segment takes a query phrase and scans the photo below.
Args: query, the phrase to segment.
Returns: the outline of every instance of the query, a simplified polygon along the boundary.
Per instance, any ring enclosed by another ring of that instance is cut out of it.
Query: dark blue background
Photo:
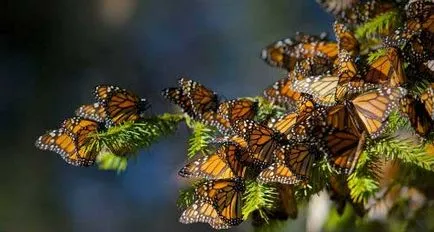
[[[0,172],[3,180],[0,189],[0,231],[158,231],[173,229],[178,231],[209,230],[207,225],[183,225],[177,222],[180,213],[176,207],[177,190],[185,183],[175,175],[184,162],[188,132],[183,124],[174,135],[162,140],[140,154],[137,160],[130,163],[127,171],[120,175],[110,172],[99,171],[95,168],[80,168],[69,166],[54,153],[38,151],[33,145],[36,138],[47,130],[55,128],[65,118],[71,116],[77,106],[93,101],[91,93],[95,85],[104,83],[118,85],[132,90],[149,99],[152,104],[152,112],[156,114],[174,110],[174,106],[170,104],[159,95],[162,88],[176,85],[178,75],[187,75],[228,98],[259,95],[266,86],[283,76],[284,72],[267,66],[259,57],[260,50],[272,41],[293,35],[297,31],[318,34],[323,31],[331,32],[332,19],[312,0],[284,0],[280,1],[250,0],[200,0],[192,1],[165,0],[155,1],[133,0],[54,0],[48,1],[18,0],[0,2],[0,83],[1,151]],[[248,222],[240,230],[248,230]]]

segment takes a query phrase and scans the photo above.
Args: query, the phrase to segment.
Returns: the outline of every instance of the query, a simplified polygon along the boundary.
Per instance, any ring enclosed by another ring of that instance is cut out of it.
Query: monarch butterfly
[[[239,119],[252,119],[256,114],[258,107],[258,102],[245,99],[237,99],[223,102],[218,106],[217,112],[212,111],[208,111],[202,114],[201,119],[202,122],[208,125],[216,127],[222,134],[227,134],[231,133],[232,129],[231,123]]]
[[[75,115],[83,118],[93,120],[99,122],[104,122],[106,118],[106,113],[104,107],[99,103],[95,103],[93,104],[83,105],[80,107],[75,111]]]
[[[426,110],[432,119],[434,120],[434,83],[432,83],[427,89],[427,90],[423,92],[420,96],[420,99],[424,105]]]
[[[336,44],[325,40],[326,34],[323,34],[319,36],[314,36],[298,33],[294,39],[289,38],[272,43],[262,50],[261,56],[264,61],[270,65],[273,66],[286,69],[289,72],[293,70],[296,62],[308,58],[317,56],[330,58],[332,60],[337,56]]]
[[[280,40],[273,43],[264,48],[261,53],[261,57],[265,62],[271,66],[285,69],[289,71],[292,70],[295,64],[295,60],[293,59],[287,54],[289,50],[294,44],[292,40],[288,38],[289,39]]]
[[[334,30],[338,44],[339,51],[343,50],[353,55],[357,54],[359,50],[359,45],[357,39],[356,39],[354,34],[342,23],[335,21],[334,26]]]
[[[398,106],[400,99],[404,97],[407,93],[405,89],[399,88],[382,87],[380,89],[364,93],[351,100],[351,104],[353,109],[355,113],[363,124],[364,127],[368,134],[373,138],[378,137],[383,131],[387,123],[387,119],[392,109]]]
[[[434,56],[434,32],[432,33],[423,31],[418,34],[410,39],[406,44],[402,50],[403,56],[406,61],[414,63],[422,63],[427,61]]]
[[[299,102],[303,102],[305,99],[305,95],[292,89],[292,80],[290,76],[282,79],[276,82],[271,86],[264,90],[263,94],[267,100],[271,102],[280,106],[285,107],[290,111],[294,111],[298,106]]]
[[[255,116],[258,109],[258,103],[259,102],[246,99],[235,99],[237,100],[232,100],[223,102],[218,106],[217,113],[223,117],[231,122],[233,122],[239,119],[251,119]]]
[[[334,75],[327,75],[323,76],[322,75],[318,76],[313,76],[306,78],[302,80],[295,80],[293,83],[293,89],[300,92],[312,95],[316,103],[326,106],[330,106],[335,104],[339,102],[348,92],[346,87],[339,85],[339,77]]]
[[[245,170],[245,166],[238,160],[244,150],[238,144],[231,142],[223,142],[214,154],[200,158],[188,164],[179,171],[179,175],[183,177],[203,177],[209,179],[222,179],[236,177],[243,177]]]
[[[321,57],[317,56],[313,57],[309,57],[300,61],[298,61],[295,65],[293,72],[290,73],[288,78],[296,79],[301,80],[309,76],[319,75],[323,74],[327,74],[331,68],[332,64],[328,58]]]
[[[184,94],[180,88],[165,88],[167,89],[163,89],[161,93],[163,97],[164,97],[173,103],[179,106],[182,110],[184,112],[191,117],[195,117],[193,110],[191,106],[191,103],[188,97]]]
[[[341,14],[343,11],[352,7],[357,3],[360,1],[358,0],[317,0],[317,1],[327,12],[332,13],[332,14],[337,16]]]
[[[280,148],[275,150],[275,154],[276,162],[273,163],[267,168],[262,171],[257,178],[259,182],[266,183],[272,182],[276,182],[284,184],[294,184],[298,183],[307,179],[310,173],[310,169],[314,160],[318,155],[318,151],[309,145],[300,143],[301,144],[289,145],[285,145]]]
[[[406,81],[405,74],[403,70],[403,66],[398,52],[395,48],[390,47],[386,49],[386,53],[382,56],[378,57],[370,66],[368,71],[364,78],[367,82],[395,87],[403,85]]]
[[[409,96],[404,97],[406,98],[401,99],[401,111],[409,118],[410,122],[416,133],[422,136],[426,135],[432,130],[433,124],[431,117],[427,110],[425,108],[424,104],[416,100]]]
[[[179,222],[186,224],[198,222],[202,222],[210,224],[214,229],[226,229],[232,226],[239,225],[242,221],[242,211],[241,213],[242,193],[244,192],[245,188],[241,178],[233,178],[229,179],[225,179],[211,180],[207,181],[195,189],[195,202],[183,212],[180,218]]]
[[[325,110],[324,108],[315,105],[313,101],[307,100],[300,106],[298,112],[288,113],[282,116],[276,120],[272,119],[268,124],[269,127],[277,131],[286,136],[286,139],[290,141],[297,142],[303,141],[309,138],[314,134],[314,129],[318,129],[322,124],[324,120],[322,117]]]
[[[216,93],[210,90],[201,84],[192,80],[184,78],[179,78],[178,83],[181,88],[183,94],[185,94],[190,101],[192,111],[195,116],[199,118],[204,113],[208,111],[216,111],[219,103],[218,97]]]
[[[262,125],[252,120],[238,120],[233,123],[234,131],[235,135],[239,136],[246,141],[247,147],[249,154],[249,158],[254,166],[264,167],[268,166],[271,162],[273,158],[273,151],[278,148],[280,144],[284,143],[283,135],[264,125]]]
[[[365,144],[366,138],[366,132],[360,131],[353,127],[342,130],[336,130],[331,132],[325,136],[326,142],[327,147],[329,155],[328,159],[332,167],[339,172],[346,174],[351,174],[356,166],[360,155],[362,152]]]
[[[387,1],[382,1],[371,0],[367,1],[362,1],[358,4],[355,4],[354,7],[351,7],[344,10],[338,15],[336,15],[337,18],[349,24],[357,25],[366,22],[376,16],[386,12],[393,8],[394,8],[394,4]]]
[[[118,87],[116,86],[100,85],[95,88],[95,96],[98,102],[104,107],[106,114],[106,126],[109,127],[121,124],[128,121],[136,121],[140,119],[143,115],[144,111],[148,109],[149,107],[146,99],[141,99],[136,95],[130,91]]]
[[[76,166],[91,166],[95,161],[96,157],[96,153],[88,149],[88,147],[90,140],[89,135],[98,131],[101,127],[99,123],[95,121],[81,118],[82,117],[74,117],[64,121],[61,128],[57,130],[53,130],[41,136],[36,140],[35,145],[38,149],[52,151],[58,153],[69,164]]]

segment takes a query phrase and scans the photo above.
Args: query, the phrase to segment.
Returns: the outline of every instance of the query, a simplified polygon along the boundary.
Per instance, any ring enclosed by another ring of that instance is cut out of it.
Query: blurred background
[[[209,230],[210,226],[201,224],[185,225],[178,223],[180,212],[176,206],[178,190],[184,183],[175,175],[184,162],[188,132],[183,124],[174,135],[164,139],[150,148],[141,152],[137,160],[130,162],[127,171],[121,174],[99,171],[95,168],[81,168],[69,166],[55,153],[38,151],[34,146],[35,139],[47,130],[56,128],[61,121],[72,114],[79,105],[94,101],[91,93],[97,84],[114,84],[134,91],[152,103],[152,112],[156,114],[174,110],[174,106],[160,97],[160,89],[175,85],[179,75],[186,75],[212,89],[227,98],[260,95],[264,88],[283,76],[284,72],[267,66],[259,57],[262,48],[273,41],[293,35],[297,31],[318,34],[324,31],[331,33],[332,17],[326,14],[314,0],[276,0],[272,1],[256,0],[191,0],[187,1],[169,0],[41,0],[5,0],[0,5],[0,115],[2,123],[0,137],[1,168],[0,173],[3,179],[0,189],[0,231],[159,231],[175,229],[179,231],[200,231]],[[302,217],[293,225],[299,231],[305,228],[306,224]],[[245,223],[233,231],[250,231],[249,223]]]

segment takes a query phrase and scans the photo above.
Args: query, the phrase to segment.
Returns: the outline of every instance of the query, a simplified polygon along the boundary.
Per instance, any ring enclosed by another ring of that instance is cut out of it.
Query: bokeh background
[[[179,211],[176,206],[177,192],[184,182],[175,175],[184,162],[188,131],[182,124],[175,134],[162,140],[148,149],[141,152],[137,160],[130,162],[127,171],[121,174],[99,171],[95,168],[80,168],[69,166],[54,153],[38,151],[34,146],[35,139],[47,130],[56,128],[61,121],[70,116],[79,105],[93,101],[91,92],[96,84],[114,84],[129,89],[149,99],[152,104],[151,112],[156,114],[176,109],[160,96],[160,89],[175,85],[179,75],[186,75],[202,83],[227,98],[259,95],[264,88],[283,76],[283,72],[269,67],[259,58],[260,50],[266,45],[278,39],[294,35],[296,31],[318,34],[324,31],[331,33],[332,17],[326,14],[314,0],[189,0],[183,1],[173,0],[7,0],[0,3],[0,117],[2,123],[0,137],[0,173],[3,180],[0,186],[0,231],[161,231],[165,230],[188,231],[205,231],[211,228],[206,225],[183,225],[178,223]],[[305,228],[306,224],[302,217],[290,226],[300,231]],[[251,229],[247,222],[236,231],[247,231]]]

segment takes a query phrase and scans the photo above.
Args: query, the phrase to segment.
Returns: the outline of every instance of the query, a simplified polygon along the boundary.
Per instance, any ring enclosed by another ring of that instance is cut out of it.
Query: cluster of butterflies
[[[39,137],[35,143],[36,147],[42,150],[48,150],[58,153],[69,164],[77,166],[89,166],[93,165],[99,152],[91,148],[92,140],[92,134],[103,131],[114,126],[120,125],[126,122],[135,122],[144,117],[144,113],[149,106],[146,100],[140,98],[132,92],[115,86],[100,85],[95,88],[95,94],[96,103],[80,106],[75,112],[75,116],[68,118],[62,122],[59,129],[52,130]]]
[[[281,186],[293,186],[299,184],[308,184],[312,166],[325,157],[338,175],[331,178],[328,188],[341,203],[341,211],[347,201],[351,202],[346,177],[354,171],[367,139],[376,139],[384,134],[391,113],[396,110],[409,119],[417,134],[425,136],[432,131],[434,115],[433,104],[434,79],[432,35],[434,28],[434,4],[430,1],[412,1],[403,6],[392,1],[319,1],[338,18],[334,25],[336,41],[328,40],[325,35],[315,36],[298,33],[295,37],[278,41],[266,47],[261,54],[263,60],[271,66],[285,69],[289,73],[264,91],[264,97],[275,105],[285,108],[285,114],[259,121],[257,115],[257,102],[246,99],[222,101],[216,93],[197,82],[183,78],[178,81],[179,87],[164,89],[162,95],[176,104],[193,119],[217,128],[223,137],[215,139],[216,148],[214,153],[200,157],[189,163],[178,172],[180,176],[188,178],[202,178],[201,183],[196,185],[194,203],[183,212],[180,221],[184,223],[205,222],[217,229],[228,228],[242,222],[242,195],[245,190],[244,180],[253,178],[262,183],[271,183]],[[371,62],[367,61],[367,54],[360,53],[360,46],[353,32],[354,27],[392,9],[403,11],[404,25],[391,35],[385,35],[380,46],[385,51]],[[424,81],[433,82],[419,95],[407,90]],[[294,198],[292,187],[286,188],[284,196],[293,202]],[[356,207],[363,213],[363,206],[352,204]],[[285,212],[290,215],[292,204]]]

